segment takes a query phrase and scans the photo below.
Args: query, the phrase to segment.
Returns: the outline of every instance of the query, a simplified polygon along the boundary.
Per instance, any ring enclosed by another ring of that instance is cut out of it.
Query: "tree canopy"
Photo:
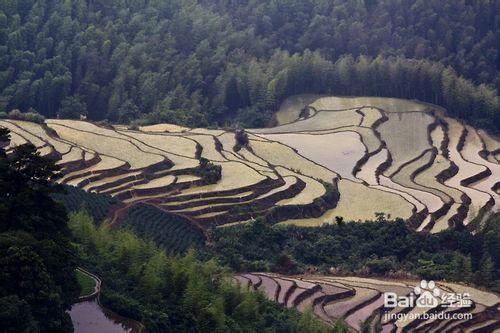
[[[500,257],[498,249],[499,243],[500,216],[497,214],[490,217],[478,233],[472,234],[463,228],[452,229],[433,234],[417,234],[403,220],[387,221],[384,214],[380,214],[376,221],[356,222],[344,222],[342,218],[338,218],[335,224],[326,224],[320,227],[270,226],[261,221],[225,228],[212,229],[210,253],[222,262],[237,271],[259,271],[266,270],[291,274],[315,271],[322,273],[371,275],[378,276],[402,276],[409,274],[427,279],[459,281],[488,287],[496,291],[500,290]]]
[[[0,148],[0,268],[0,316],[3,322],[2,326],[9,332],[66,332],[72,329],[71,321],[66,312],[79,293],[79,288],[75,275],[76,261],[71,251],[70,231],[67,225],[67,218],[64,208],[52,200],[50,194],[55,190],[49,182],[57,168],[50,160],[40,157],[33,145],[27,144],[17,148],[8,156]],[[5,142],[8,137],[8,131],[0,128],[0,142]]]
[[[1,0],[0,12],[0,112],[35,110],[47,117],[77,117],[82,114],[92,119],[127,123],[135,118],[145,122],[169,122],[193,126],[237,122],[245,126],[264,126],[283,98],[296,93],[314,92],[344,95],[374,95],[420,99],[447,107],[452,114],[497,129],[500,109],[496,90],[500,82],[498,65],[496,2],[488,0],[470,2],[450,0],[392,0],[336,1],[314,0],[242,1],[198,0],[121,1]]]
[[[128,230],[110,231],[105,224],[96,227],[90,216],[83,210],[70,215],[70,226],[75,236],[79,256],[83,264],[89,267],[99,275],[103,282],[100,300],[104,306],[124,316],[140,321],[146,328],[148,332],[303,332],[308,325],[319,333],[347,333],[348,329],[341,322],[332,327],[326,325],[312,316],[311,311],[301,315],[294,309],[288,309],[266,299],[262,293],[248,291],[235,284],[230,283],[230,271],[213,259],[201,261],[193,250],[181,256],[169,256],[151,242],[140,238]]]

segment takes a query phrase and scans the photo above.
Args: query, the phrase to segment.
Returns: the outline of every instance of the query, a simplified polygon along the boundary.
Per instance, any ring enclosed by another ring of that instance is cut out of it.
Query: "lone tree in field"
[[[242,129],[240,129],[235,132],[236,145],[234,147],[234,151],[238,151],[243,147],[244,147],[248,146],[249,142],[248,134]]]
[[[222,175],[222,169],[220,165],[217,165],[211,162],[207,159],[205,158],[201,158],[200,160],[200,164],[196,170],[195,174],[203,179],[206,184],[213,184],[220,180]]]

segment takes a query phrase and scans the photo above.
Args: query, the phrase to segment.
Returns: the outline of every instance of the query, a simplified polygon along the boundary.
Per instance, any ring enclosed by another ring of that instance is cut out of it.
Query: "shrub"
[[[22,117],[22,112],[18,109],[13,109],[8,113],[8,117],[9,119],[20,120]]]
[[[106,119],[102,120],[94,123],[98,126],[103,127],[109,129],[113,129],[113,127],[110,122]]]
[[[221,178],[221,174],[222,170],[221,166],[215,164],[204,158],[200,158],[200,164],[197,168],[194,174],[202,178],[206,184],[213,184],[220,180]]]
[[[131,130],[138,131],[140,128],[139,124],[135,121],[133,121],[129,124],[128,129]]]
[[[43,124],[45,121],[45,117],[42,115],[38,113],[34,112],[28,112],[23,114],[23,118],[22,120],[36,123],[41,124]]]
[[[248,135],[243,129],[240,129],[235,132],[235,134],[236,144],[234,148],[235,151],[238,151],[243,147],[247,146],[249,142]]]
[[[45,121],[45,117],[42,115],[38,113],[34,109],[30,108],[28,111],[24,113],[17,109],[14,109],[8,113],[7,118],[15,120],[20,120],[32,122],[40,124],[43,124]]]
[[[197,112],[182,110],[158,109],[153,112],[143,115],[139,118],[131,121],[141,126],[151,125],[155,124],[166,123],[176,124],[178,125],[190,127],[205,127],[209,124],[203,114],[199,112]]]

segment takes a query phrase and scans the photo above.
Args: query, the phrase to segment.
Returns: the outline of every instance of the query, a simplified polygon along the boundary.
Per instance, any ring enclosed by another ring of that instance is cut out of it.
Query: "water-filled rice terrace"
[[[168,124],[145,126],[133,131],[123,126],[101,126],[85,121],[49,119],[43,125],[15,120],[0,120],[0,125],[11,130],[11,140],[6,148],[8,153],[16,146],[29,142],[36,146],[41,155],[53,158],[61,168],[60,183],[80,188],[88,192],[105,194],[117,202],[106,215],[114,225],[127,219],[126,209],[141,205],[179,216],[199,230],[205,231],[212,227],[244,222],[261,217],[267,222],[310,226],[332,223],[337,215],[347,220],[374,219],[376,213],[381,212],[391,217],[405,218],[412,227],[419,231],[437,232],[461,222],[472,230],[499,207],[500,168],[499,164],[500,143],[494,136],[446,116],[445,111],[436,106],[407,100],[371,97],[348,98],[306,95],[290,98],[276,114],[273,128],[247,129],[245,142],[239,142],[233,131],[189,128]],[[209,182],[200,175],[200,162],[205,159],[221,168],[221,177],[215,182]]]
[[[438,282],[434,285],[440,290],[440,295],[459,294],[468,294],[471,301],[468,305],[458,304],[456,299],[436,302],[437,306],[422,307],[412,304],[407,307],[384,307],[384,293],[395,293],[399,296],[408,296],[415,292],[415,287],[420,285],[420,281],[400,280],[385,280],[369,278],[308,275],[304,276],[285,276],[268,273],[243,273],[232,276],[232,282],[246,289],[262,292],[266,297],[284,306],[302,311],[311,309],[316,317],[329,324],[335,323],[338,318],[343,318],[351,331],[358,332],[495,332],[500,327],[498,295],[452,283]],[[415,299],[422,296],[414,295]]]

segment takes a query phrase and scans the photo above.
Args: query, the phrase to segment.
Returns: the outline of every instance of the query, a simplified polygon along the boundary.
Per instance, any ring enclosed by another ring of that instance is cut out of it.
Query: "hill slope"
[[[371,220],[380,212],[396,217],[407,218],[414,229],[436,232],[461,222],[473,229],[492,210],[499,210],[498,181],[499,177],[497,140],[444,114],[444,110],[432,105],[407,100],[363,97],[356,98],[316,97],[289,103],[276,116],[278,126],[239,133],[199,128],[185,128],[168,125],[145,126],[136,131],[117,126],[109,128],[82,121],[48,119],[46,125],[10,120],[0,120],[0,126],[9,128],[13,133],[9,148],[28,141],[36,145],[42,155],[52,156],[63,169],[61,183],[80,187],[87,191],[109,194],[129,207],[145,203],[186,218],[199,228],[207,229],[212,226],[245,221],[263,216],[269,224],[281,222],[308,225],[331,223],[338,215],[347,220]],[[208,179],[207,175],[220,169],[220,179]]]

